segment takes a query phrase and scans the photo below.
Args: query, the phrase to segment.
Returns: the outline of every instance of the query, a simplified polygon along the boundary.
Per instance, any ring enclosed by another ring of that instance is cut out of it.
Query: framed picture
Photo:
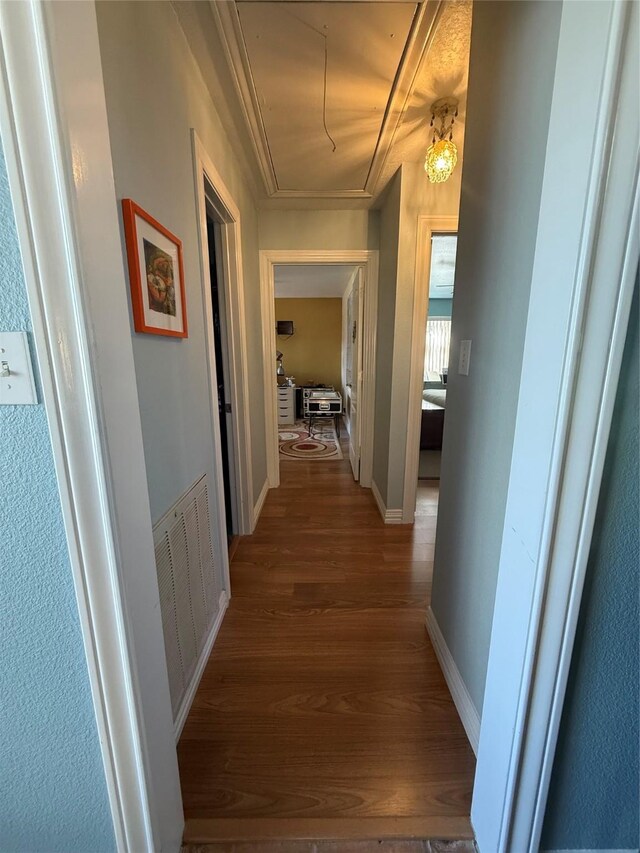
[[[131,199],[123,199],[122,204],[135,331],[183,338],[188,336],[185,290],[181,240],[165,228]]]

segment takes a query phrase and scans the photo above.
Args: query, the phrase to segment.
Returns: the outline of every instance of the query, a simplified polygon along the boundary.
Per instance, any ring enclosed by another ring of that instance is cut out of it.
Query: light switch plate
[[[460,344],[459,358],[458,373],[461,375],[469,375],[470,360],[471,344],[471,340],[463,340]]]
[[[0,332],[0,405],[14,405],[37,404],[37,395],[32,366],[27,332]]]

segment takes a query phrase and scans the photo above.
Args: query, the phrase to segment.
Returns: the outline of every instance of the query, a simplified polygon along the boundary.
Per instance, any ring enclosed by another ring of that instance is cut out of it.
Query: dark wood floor
[[[341,462],[284,460],[281,465],[281,486],[269,494],[255,533],[240,540],[231,565],[232,599],[181,738],[178,751],[187,830],[184,839],[200,843],[218,838],[471,837],[469,818],[474,759],[424,627],[430,585],[437,506],[437,485],[422,487],[416,526],[384,526],[370,492],[354,483],[347,459]]]

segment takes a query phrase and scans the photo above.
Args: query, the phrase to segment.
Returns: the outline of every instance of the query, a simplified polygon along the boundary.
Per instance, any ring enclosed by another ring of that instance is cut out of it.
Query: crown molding
[[[443,6],[443,0],[426,0],[420,4],[408,36],[403,55],[393,85],[369,172],[364,188],[371,196],[375,195],[384,166],[392,147],[424,58],[428,51],[437,28]]]
[[[325,190],[316,190],[312,191],[287,189],[279,189],[269,197],[272,198],[306,198],[329,199],[337,198],[348,199],[370,199],[374,196],[365,189]]]
[[[401,60],[392,86],[372,159],[364,186],[350,189],[330,190],[280,189],[278,183],[243,34],[236,1],[224,2],[209,0],[215,22],[234,83],[268,199],[351,199],[369,201],[375,196],[383,169],[393,144],[421,65],[435,34],[444,0],[423,0],[417,3],[417,10],[411,25]]]
[[[272,198],[278,191],[277,181],[254,82],[235,0],[231,2],[218,2],[210,0],[210,5],[215,23],[218,29],[225,54],[235,85],[246,124],[264,183],[267,195]]]

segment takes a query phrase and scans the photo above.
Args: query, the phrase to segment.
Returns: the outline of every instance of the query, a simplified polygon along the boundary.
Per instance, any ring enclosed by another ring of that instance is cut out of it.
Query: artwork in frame
[[[183,338],[188,336],[185,289],[181,240],[164,227],[131,199],[123,199],[122,203],[126,246],[135,331]]]

